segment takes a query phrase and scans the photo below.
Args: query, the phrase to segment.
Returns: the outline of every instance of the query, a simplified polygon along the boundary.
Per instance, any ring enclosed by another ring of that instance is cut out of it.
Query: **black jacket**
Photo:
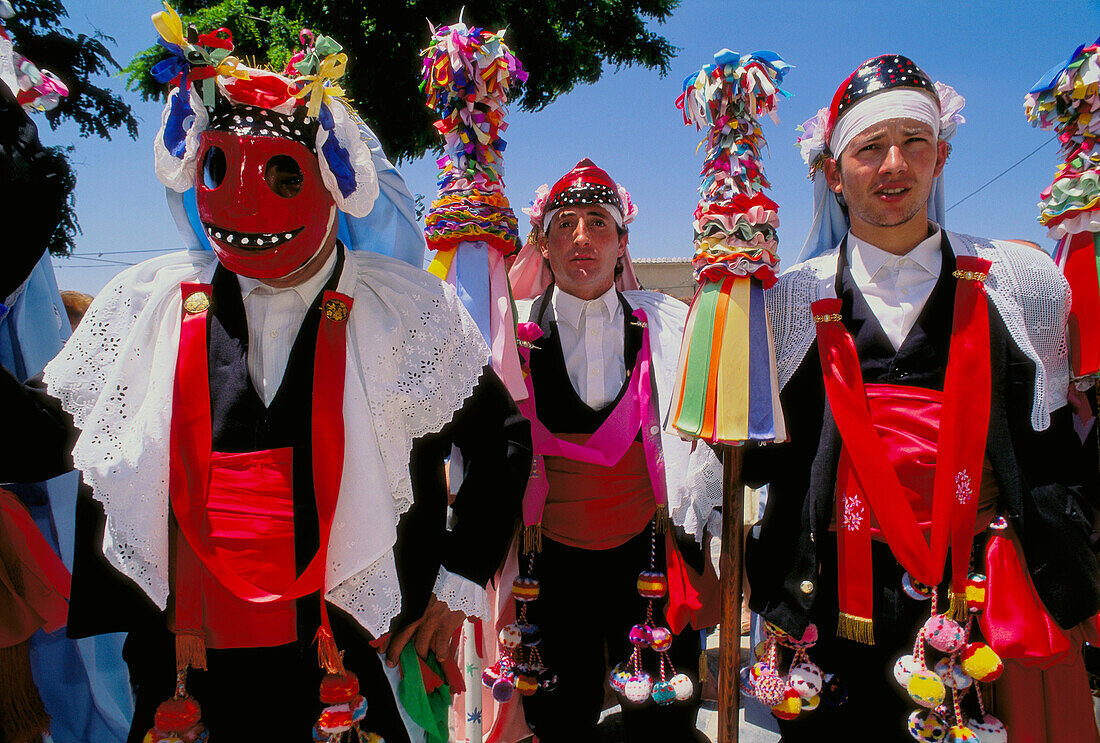
[[[1036,380],[1034,363],[1017,348],[992,302],[989,306],[992,386],[990,419],[986,450],[998,486],[1000,511],[1011,520],[1023,546],[1032,580],[1047,609],[1061,626],[1069,628],[1100,611],[1100,568],[1096,555],[1097,533],[1094,522],[1098,498],[1094,479],[1087,474],[1082,446],[1073,429],[1068,405],[1054,412],[1047,430],[1034,431],[1029,420]],[[748,540],[746,557],[752,609],[789,632],[803,633],[815,598],[817,569],[822,560],[836,561],[836,554],[818,554],[815,535],[827,532],[833,511],[837,464],[842,442],[825,399],[821,366],[815,342],[780,394],[791,440],[788,444],[748,451],[743,475],[749,484],[769,483],[769,498],[758,536]],[[944,232],[942,273],[912,332],[896,354],[851,279],[842,247],[837,276],[837,295],[843,302],[842,317],[855,342],[865,381],[928,387],[942,390],[953,314],[955,260]]]

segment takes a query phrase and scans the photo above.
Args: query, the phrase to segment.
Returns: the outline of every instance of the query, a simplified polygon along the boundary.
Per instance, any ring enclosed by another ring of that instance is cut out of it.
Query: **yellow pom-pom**
[[[1003,663],[994,650],[984,643],[976,642],[968,645],[963,652],[961,658],[961,664],[964,671],[969,675],[979,681],[991,682],[1001,675],[1004,669]]]
[[[802,711],[807,712],[814,710],[820,705],[820,695],[815,695],[807,699],[802,699]]]
[[[974,731],[964,725],[956,725],[949,728],[943,743],[979,743],[979,737]]]
[[[771,707],[772,714],[782,720],[791,720],[798,716],[802,709],[802,701],[798,694],[792,690],[788,689],[784,696],[783,701],[778,704]]]
[[[921,706],[933,708],[941,704],[945,696],[945,688],[941,678],[932,671],[925,669],[913,673],[908,683],[907,690],[911,698]]]

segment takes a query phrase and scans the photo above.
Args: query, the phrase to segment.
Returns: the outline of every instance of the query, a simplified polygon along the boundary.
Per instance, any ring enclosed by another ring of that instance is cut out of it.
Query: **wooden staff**
[[[743,446],[726,446],[723,457],[723,520],[720,564],[721,606],[719,658],[718,743],[737,743],[739,738],[741,613],[742,593],[742,572],[744,541],[743,516],[744,490],[741,478],[744,450]]]

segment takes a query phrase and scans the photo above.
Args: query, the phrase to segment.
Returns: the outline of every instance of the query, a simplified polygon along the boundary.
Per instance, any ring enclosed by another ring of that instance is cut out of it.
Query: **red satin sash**
[[[0,648],[10,647],[26,641],[40,628],[47,632],[54,632],[66,623],[71,578],[69,572],[46,540],[21,502],[10,492],[0,488]]]
[[[321,638],[332,635],[323,595],[328,545],[338,495],[343,462],[344,439],[342,407],[346,356],[346,321],[352,305],[352,298],[332,291],[325,291],[315,353],[312,414],[313,476],[320,531],[319,549],[302,573],[282,591],[254,583],[256,576],[244,577],[224,562],[205,533],[201,509],[210,492],[212,427],[209,394],[207,324],[211,287],[203,284],[181,283],[183,308],[173,399],[169,485],[170,499],[179,534],[189,548],[177,552],[177,585],[187,585],[199,563],[234,597],[252,603],[287,602],[321,590]],[[193,597],[177,596],[177,631],[200,635],[201,611],[195,607]]]
[[[872,645],[872,577],[869,546],[869,516],[873,514],[896,559],[916,580],[933,586],[939,583],[949,546],[952,554],[952,614],[965,615],[965,587],[988,429],[991,375],[987,300],[983,284],[991,262],[968,256],[957,257],[955,308],[932,490],[930,542],[926,538],[881,436],[875,430],[854,342],[840,321],[841,300],[834,298],[816,301],[811,307],[817,330],[817,339],[827,397],[846,451],[852,453],[838,470],[837,501],[840,612],[839,635]]]
[[[603,466],[556,456],[545,457],[545,468],[549,489],[542,516],[542,530],[549,537],[564,544],[585,549],[602,550],[620,546],[641,532],[653,517],[656,507],[646,465],[645,454],[641,443],[636,441],[628,449],[622,458],[611,466]],[[583,439],[587,436],[559,435],[564,440]]]

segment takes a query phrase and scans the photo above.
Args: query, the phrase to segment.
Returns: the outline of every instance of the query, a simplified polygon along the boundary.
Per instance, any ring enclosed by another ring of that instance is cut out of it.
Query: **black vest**
[[[280,387],[269,406],[265,406],[250,377],[248,369],[248,329],[238,277],[219,264],[212,280],[212,300],[208,323],[208,360],[212,430],[212,449],[217,452],[241,453],[288,447],[292,448],[295,559],[297,571],[301,573],[317,551],[319,543],[319,525],[314,491],[311,440],[312,387],[315,354],[323,292],[337,287],[344,261],[343,251],[339,249],[332,276],[311,303],[294,342]],[[317,593],[297,601],[298,634],[299,640],[313,637],[319,622]]]
[[[550,299],[556,288],[552,285],[532,306],[530,320],[542,327],[543,335],[531,350],[530,361],[538,417],[551,433],[593,434],[608,417],[626,393],[634,365],[641,347],[642,329],[633,322],[632,309],[621,293],[616,293],[624,314],[624,364],[626,368],[626,378],[615,400],[598,410],[589,407],[577,393],[569,377]]]

